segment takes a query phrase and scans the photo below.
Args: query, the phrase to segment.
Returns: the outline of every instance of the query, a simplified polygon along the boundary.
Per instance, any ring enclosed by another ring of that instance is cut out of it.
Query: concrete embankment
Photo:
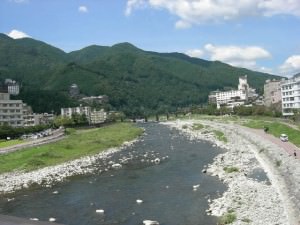
[[[34,221],[32,220],[20,218],[16,217],[0,215],[0,224],[3,225],[55,225],[64,225],[62,224],[61,224],[49,222]]]

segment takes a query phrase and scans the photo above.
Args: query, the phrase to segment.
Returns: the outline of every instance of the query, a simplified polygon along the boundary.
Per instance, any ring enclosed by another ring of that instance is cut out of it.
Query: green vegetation
[[[223,170],[227,173],[239,172],[239,169],[236,167],[224,167]]]
[[[214,133],[218,140],[222,141],[226,143],[227,143],[228,140],[227,139],[223,132],[217,130],[213,130]]]
[[[281,166],[282,162],[281,160],[276,160],[275,163],[276,166],[279,167]]]
[[[43,167],[57,164],[82,157],[83,156],[95,154],[112,147],[120,146],[125,141],[131,140],[142,134],[142,130],[131,124],[125,123],[118,123],[109,126],[83,131],[85,132],[72,132],[72,129],[70,135],[64,139],[58,142],[22,150],[4,155],[0,155],[0,173],[16,170],[32,170]]]
[[[18,138],[22,135],[25,134],[33,133],[38,132],[39,132],[48,128],[50,127],[46,125],[41,125],[29,127],[16,127],[16,128],[5,125],[1,125],[3,126],[0,126],[0,139],[5,139],[8,137],[13,138],[11,139]]]
[[[26,142],[22,140],[7,140],[9,141],[5,140],[0,140],[0,148],[3,148],[19,144]]]
[[[0,82],[9,77],[22,83],[22,89],[19,97],[31,106],[35,112],[59,112],[61,107],[66,107],[80,104],[68,96],[68,87],[75,82],[79,87],[82,95],[108,95],[111,109],[124,112],[130,118],[159,114],[171,113],[195,105],[206,104],[208,93],[213,90],[227,88],[236,88],[238,83],[238,77],[247,73],[250,85],[262,92],[263,85],[266,79],[277,78],[268,74],[256,72],[241,68],[236,68],[218,61],[208,61],[191,57],[178,53],[160,53],[144,51],[128,43],[122,43],[110,47],[90,46],[75,52],[68,53],[42,42],[27,38],[13,40],[4,34],[0,34]]]
[[[220,224],[229,224],[233,223],[236,219],[236,214],[233,212],[229,212],[225,214],[220,218]]]
[[[203,125],[199,123],[197,123],[193,124],[193,128],[192,126],[193,130],[200,130],[204,128],[204,125]]]
[[[256,120],[252,120],[248,122],[243,124],[243,125],[251,128],[260,129],[264,129],[262,128],[267,127],[269,128],[268,133],[269,133],[279,138],[280,134],[282,134],[283,133],[288,135],[289,141],[298,146],[300,146],[300,140],[299,135],[300,137],[300,131],[293,128],[287,125],[283,124],[279,122],[271,121]]]

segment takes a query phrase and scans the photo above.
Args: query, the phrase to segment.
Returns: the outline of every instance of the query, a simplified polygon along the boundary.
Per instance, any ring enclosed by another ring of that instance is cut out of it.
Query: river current
[[[56,185],[51,188],[45,188],[37,187],[17,192],[10,197],[12,201],[7,200],[8,196],[0,196],[0,214],[10,215],[27,218],[38,218],[46,222],[51,217],[56,218],[57,222],[67,225],[141,225],[143,220],[156,220],[162,225],[216,225],[218,218],[205,214],[208,207],[208,199],[213,199],[218,197],[227,189],[217,177],[210,176],[201,172],[204,167],[213,161],[214,156],[224,151],[205,141],[190,141],[187,137],[180,135],[178,131],[157,123],[140,124],[145,130],[145,136],[138,142],[122,151],[115,154],[110,160],[114,162],[120,162],[122,158],[131,158],[122,164],[122,168],[117,170],[111,169],[105,172],[89,175],[74,177],[69,179],[65,182]],[[161,160],[158,165],[153,162],[157,157]],[[104,162],[99,162],[99,168],[105,168]],[[96,209],[103,209],[104,213],[96,213]],[[143,200],[139,205],[136,201],[137,199]],[[193,185],[200,185],[195,189]]]

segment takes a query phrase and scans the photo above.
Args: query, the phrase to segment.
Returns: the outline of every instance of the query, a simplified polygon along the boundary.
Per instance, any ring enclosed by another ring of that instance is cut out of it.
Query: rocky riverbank
[[[244,128],[234,124],[219,123],[211,121],[198,121],[190,120],[164,123],[179,130],[185,135],[192,139],[200,139],[209,141],[225,150],[225,152],[217,156],[212,164],[203,170],[213,176],[217,176],[228,186],[228,190],[218,199],[209,199],[210,207],[207,211],[210,214],[217,216],[235,215],[236,218],[232,224],[259,224],[272,225],[276,224],[281,225],[300,225],[299,207],[300,199],[299,189],[300,179],[300,163],[277,146],[251,132]],[[269,180],[256,180],[252,175],[258,170],[264,170],[267,174]],[[219,140],[213,132],[216,130],[223,132],[226,138],[226,142]],[[196,126],[193,124],[201,124]]]
[[[64,181],[66,178],[77,175],[90,174],[96,172],[102,172],[95,164],[98,160],[107,161],[107,165],[105,170],[111,169],[115,166],[120,166],[117,163],[108,161],[113,155],[115,153],[122,150],[127,147],[133,145],[138,139],[132,141],[124,143],[121,147],[117,148],[111,148],[98,154],[91,156],[87,156],[55,166],[46,167],[35,171],[27,172],[22,171],[0,174],[0,194],[5,194],[14,192],[23,188],[27,188],[33,185],[40,185],[46,187],[50,187],[55,183]]]

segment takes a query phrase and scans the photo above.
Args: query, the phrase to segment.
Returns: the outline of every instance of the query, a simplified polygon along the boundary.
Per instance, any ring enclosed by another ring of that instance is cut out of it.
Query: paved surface
[[[26,148],[30,147],[37,146],[50,143],[55,142],[64,138],[64,129],[58,129],[54,131],[52,135],[47,137],[41,138],[23,143],[16,145],[4,148],[0,148],[0,154],[4,154],[20,150]]]
[[[0,225],[63,225],[61,224],[54,223],[52,222],[48,222],[32,221],[28,219],[24,219],[15,217],[9,216],[0,215]]]
[[[255,129],[244,127],[242,128],[246,128],[245,129],[255,133],[256,134],[266,139],[279,146],[283,149],[290,155],[294,157],[294,153],[296,150],[296,158],[300,159],[300,149],[295,145],[290,142],[282,142],[279,138],[272,135],[264,132],[263,130],[259,129]]]

